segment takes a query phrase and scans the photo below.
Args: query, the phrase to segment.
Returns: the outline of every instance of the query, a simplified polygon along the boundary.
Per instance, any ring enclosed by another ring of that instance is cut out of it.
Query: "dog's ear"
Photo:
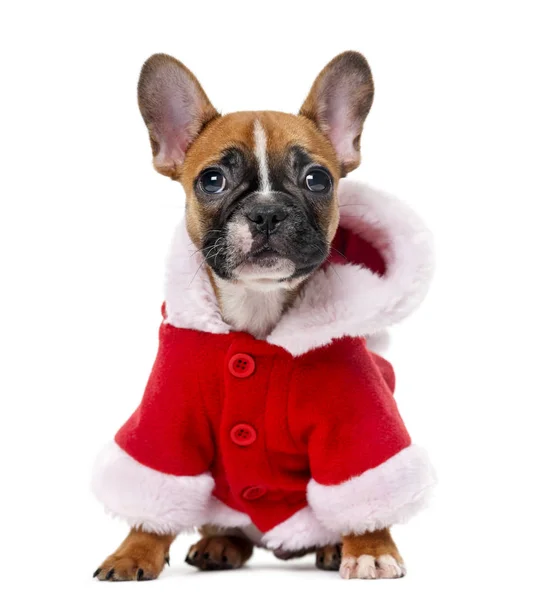
[[[205,125],[218,115],[196,78],[182,63],[170,56],[163,54],[155,54],[146,61],[142,68],[138,85],[138,98],[140,111],[149,132],[153,155],[153,164],[157,171],[174,179],[178,177],[180,167],[184,160],[186,151]]]
[[[315,122],[318,127],[331,141],[342,167],[343,175],[356,168],[360,162],[360,139],[364,123],[372,104],[374,88],[371,70],[364,56],[357,52],[349,51],[337,56],[321,71],[314,83],[306,100],[300,110],[300,114]]]

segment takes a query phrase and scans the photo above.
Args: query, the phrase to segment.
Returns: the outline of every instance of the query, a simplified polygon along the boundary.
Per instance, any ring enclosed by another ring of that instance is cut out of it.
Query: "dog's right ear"
[[[157,171],[172,178],[177,179],[188,148],[206,124],[213,119],[219,116],[196,78],[181,62],[170,56],[163,54],[155,54],[146,61],[142,68],[138,85],[138,98],[140,111],[149,132],[153,156],[153,164]]]

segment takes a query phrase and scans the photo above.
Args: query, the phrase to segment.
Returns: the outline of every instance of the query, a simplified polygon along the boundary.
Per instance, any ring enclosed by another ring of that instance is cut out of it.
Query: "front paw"
[[[95,572],[93,576],[102,581],[128,581],[135,580],[139,581],[156,579],[163,569],[160,565],[142,557],[110,555]]]
[[[353,556],[343,556],[339,570],[342,578],[347,579],[394,579],[403,577],[406,573],[405,566],[391,555],[385,554],[375,557],[371,555],[364,554],[357,557]]]
[[[132,531],[128,537],[115,553],[109,556],[92,575],[102,581],[128,581],[135,580],[139,581],[156,579],[162,571],[165,564],[169,564],[169,538],[143,532]]]

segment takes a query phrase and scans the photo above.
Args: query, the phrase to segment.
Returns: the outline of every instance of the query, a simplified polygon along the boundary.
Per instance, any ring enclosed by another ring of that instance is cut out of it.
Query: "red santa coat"
[[[434,480],[425,452],[412,444],[393,398],[394,376],[391,364],[367,349],[367,338],[410,313],[424,297],[431,274],[431,248],[429,235],[417,217],[397,201],[359,184],[343,183],[340,188],[341,220],[332,255],[334,269],[325,266],[311,279],[302,294],[265,341],[233,330],[222,320],[207,274],[193,277],[198,267],[198,254],[192,254],[184,225],[180,224],[169,256],[164,321],[160,328],[158,354],[140,405],[97,461],[93,483],[94,491],[109,511],[146,530],[174,533],[208,523],[229,527],[245,527],[254,524],[266,546],[290,550],[336,542],[342,533],[378,529],[405,520],[422,507]]]

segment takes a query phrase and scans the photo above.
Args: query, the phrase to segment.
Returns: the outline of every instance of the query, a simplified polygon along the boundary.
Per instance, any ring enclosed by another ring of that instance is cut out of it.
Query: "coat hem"
[[[330,544],[334,544],[340,542],[340,537],[338,534],[328,530],[319,522],[311,508],[307,506],[296,513],[264,534],[261,541],[262,545],[273,550],[297,551],[297,550],[323,547]]]

